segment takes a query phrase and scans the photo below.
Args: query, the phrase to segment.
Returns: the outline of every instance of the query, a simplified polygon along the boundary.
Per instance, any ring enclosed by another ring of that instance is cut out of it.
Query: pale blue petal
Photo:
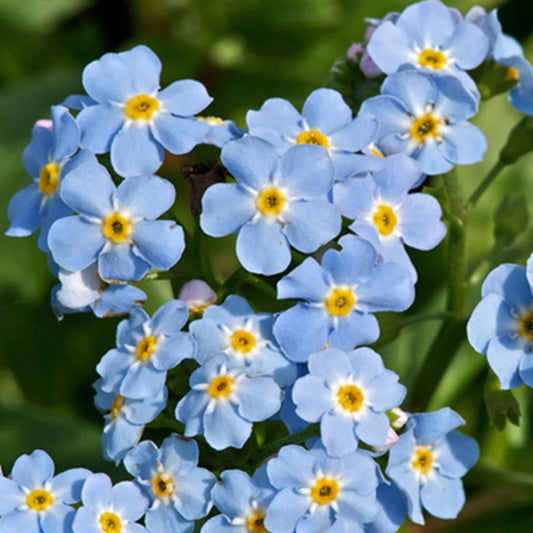
[[[316,376],[308,375],[297,380],[292,390],[292,398],[296,406],[296,413],[303,419],[309,422],[318,422],[323,414],[333,409],[334,405],[333,397],[330,390],[324,384],[324,380]]]
[[[355,451],[358,445],[358,440],[355,435],[354,428],[354,422],[351,417],[332,413],[326,413],[322,418],[320,426],[321,437],[328,454],[334,457],[343,457]]]
[[[109,477],[106,474],[100,473],[89,476],[84,484],[82,491],[82,500],[84,505],[91,508],[100,508],[109,507],[112,502],[112,483]]]
[[[100,317],[117,316],[128,314],[137,306],[143,305],[147,297],[143,291],[130,285],[121,284],[108,286],[100,296],[100,298],[94,304],[93,310],[96,316]]]
[[[157,91],[159,87],[159,80],[162,66],[161,62],[157,56],[151,49],[144,45],[139,45],[127,51],[119,54],[120,59],[123,61],[127,68],[129,80],[134,94],[146,94],[151,95]]]
[[[22,532],[27,533],[41,533],[41,528],[39,524],[39,515],[33,512],[15,511],[5,515],[0,518],[0,533],[7,533]]]
[[[249,110],[246,116],[246,120],[251,135],[256,135],[256,129],[268,130],[279,135],[279,140],[284,142],[288,138],[294,140],[302,129],[301,117],[297,110],[288,101],[281,98],[270,98],[264,102],[259,111]]]
[[[217,515],[210,519],[203,525],[201,529],[201,533],[246,533],[245,526],[236,526],[230,523],[230,519],[223,515]]]
[[[313,302],[320,302],[324,301],[329,290],[329,286],[325,280],[325,273],[321,266],[312,258],[307,258],[297,267],[279,281],[277,287],[278,299],[299,298]]]
[[[360,420],[355,429],[357,437],[362,441],[371,446],[383,446],[388,436],[389,424],[388,416],[384,413],[374,413],[370,412]]]
[[[444,145],[447,143],[452,143],[455,149],[455,156],[453,161],[462,164],[472,164],[481,161],[487,149],[487,140],[483,133],[480,129],[466,121],[461,122],[448,126],[444,135]]]
[[[133,399],[149,398],[154,396],[164,388],[166,377],[166,371],[158,371],[149,363],[132,365],[129,369],[121,383],[119,391],[122,396]]]
[[[393,372],[385,369],[381,374],[370,381],[365,389],[371,406],[373,410],[383,412],[399,406],[403,401],[406,395],[406,388],[402,385],[398,383],[398,375]]]
[[[207,515],[211,507],[211,492],[217,480],[213,474],[204,468],[195,468],[185,479],[178,489],[179,507],[180,513],[187,519],[196,520]]]
[[[291,258],[290,248],[286,238],[282,231],[281,224],[275,220],[268,220],[264,216],[255,221],[248,223],[241,228],[238,235],[236,245],[236,250],[237,256],[242,266],[250,272],[271,275],[282,272],[287,268],[290,262]]]
[[[296,533],[321,533],[326,531],[330,532],[330,527],[332,520],[332,514],[329,508],[319,508],[313,513],[309,513],[302,517],[298,522],[295,529]]]
[[[179,476],[188,476],[197,467],[199,456],[198,444],[194,441],[181,438],[176,433],[165,439],[161,447],[161,462],[165,469]]]
[[[118,54],[112,53],[107,53],[99,59],[88,64],[84,69],[82,75],[82,82],[85,89],[90,96],[95,100],[101,103],[112,101],[120,103],[125,103],[128,97],[134,93],[131,83],[128,69],[126,64]]]
[[[377,121],[373,116],[360,113],[357,117],[348,124],[339,130],[331,134],[330,138],[331,146],[331,150],[345,150],[349,152],[355,152],[366,148],[373,140],[377,132],[378,126]]]
[[[474,116],[478,112],[479,103],[475,96],[471,93],[456,76],[440,76],[433,78],[435,83],[439,90],[438,97],[434,100],[435,106],[435,110],[443,117],[450,119],[452,123],[456,123]]]
[[[150,480],[152,477],[152,473],[157,467],[157,462],[160,458],[160,454],[155,444],[151,441],[147,441],[145,440],[138,444],[136,447],[129,451],[124,459],[124,466],[131,475],[142,480]]]
[[[402,133],[408,130],[411,122],[405,105],[396,96],[380,95],[367,99],[362,103],[360,112],[374,116],[378,122],[378,131],[376,135],[376,141],[380,144],[382,139],[392,134]]]
[[[63,533],[72,531],[72,526],[76,512],[73,508],[67,505],[59,504],[51,507],[41,516],[40,523],[42,530],[46,533],[50,532],[52,533],[56,531]]]
[[[51,116],[53,121],[54,143],[51,152],[51,158],[55,161],[62,161],[69,156],[76,152],[78,148],[80,139],[80,133],[75,120],[70,114],[69,110],[65,107],[60,105],[51,106]]]
[[[328,341],[331,345],[344,350],[349,350],[360,345],[373,343],[379,338],[379,325],[376,318],[372,314],[355,312],[354,311],[346,316],[337,318],[338,320],[329,336]]]
[[[156,509],[151,509],[146,513],[145,522],[148,529],[151,533],[165,533],[169,532],[176,533],[191,533],[194,529],[194,523],[182,517],[171,503],[167,505],[161,505]]]
[[[60,497],[62,502],[69,504],[73,504],[79,502],[81,499],[83,485],[91,472],[84,468],[73,468],[61,473],[51,480],[51,484],[52,492]]]
[[[238,411],[240,416],[252,422],[265,420],[279,411],[281,407],[281,390],[272,377],[255,377],[253,378],[244,378],[239,384],[237,392],[238,400]]]
[[[164,213],[173,205],[175,197],[175,191],[174,187],[168,180],[162,179],[156,176],[140,177],[133,180],[125,180],[118,186],[114,197],[118,205],[119,211],[122,207],[131,217],[140,217],[150,219],[154,219],[160,216]]]
[[[318,129],[323,135],[328,135],[345,126],[352,120],[352,112],[350,108],[344,101],[340,93],[335,90],[327,88],[321,88],[312,92],[305,101],[302,111],[302,115],[311,129]]]
[[[43,197],[36,182],[17,192],[11,199],[8,205],[8,217],[11,224],[4,235],[15,237],[22,237],[27,236],[34,232],[39,226],[41,222],[40,217],[40,208]]]
[[[291,488],[287,488],[277,493],[267,509],[267,515],[264,522],[266,528],[271,531],[275,531],[278,533],[293,533],[296,524],[302,516],[306,513],[309,506],[309,498],[303,495],[294,492]]]
[[[427,103],[435,101],[438,93],[437,88],[432,78],[415,70],[406,70],[392,75],[386,78],[382,86],[381,91],[383,95],[389,95],[398,99],[416,116],[423,114]],[[386,120],[390,120],[389,116]],[[378,116],[378,123],[380,119]]]
[[[452,431],[441,439],[435,447],[435,453],[438,453],[439,473],[451,478],[459,478],[463,476],[472,468],[479,458],[479,446],[473,438],[456,431]]]
[[[174,82],[161,91],[158,96],[165,109],[176,115],[182,116],[190,116],[195,115],[207,107],[213,100],[209,95],[204,85],[196,80],[186,79]]]
[[[401,65],[412,62],[413,43],[407,32],[403,28],[396,26],[392,21],[385,21],[377,27],[373,33],[367,46],[367,52],[382,72],[390,74],[396,72]]]
[[[15,510],[25,502],[26,494],[12,479],[0,475],[0,515],[6,515]]]
[[[450,408],[442,408],[440,410],[428,413],[424,413],[413,415],[416,424],[414,430],[414,434],[418,443],[422,445],[427,445],[434,444],[439,438],[460,426],[465,424],[464,419],[458,414]]]
[[[438,518],[451,519],[456,518],[465,503],[465,496],[462,481],[459,479],[450,479],[446,477],[437,475],[428,479],[425,485],[422,485],[420,493],[422,504],[427,511]]]
[[[208,124],[204,121],[198,121],[193,119],[178,117],[168,113],[161,113],[154,121],[151,127],[152,134],[158,142],[170,152],[174,154],[184,154],[189,152],[198,144],[204,142],[208,129]]]
[[[383,199],[390,201],[398,201],[404,198],[406,194],[410,189],[414,188],[421,178],[422,173],[419,165],[416,161],[404,154],[396,154],[384,158],[382,169],[373,174],[373,178],[382,195]]]
[[[117,511],[119,515],[130,521],[135,521],[141,518],[145,513],[148,507],[148,499],[137,485],[129,481],[124,481],[115,485],[112,489],[113,506]]]
[[[333,190],[333,202],[343,216],[351,219],[355,219],[363,215],[371,212],[374,203],[373,190],[375,186],[371,177],[357,177],[357,176],[335,183]],[[364,224],[368,224],[365,219]]]
[[[82,109],[76,118],[76,120],[81,132],[80,146],[97,154],[109,152],[110,151],[113,138],[124,124],[126,117],[122,108],[114,104],[106,103],[89,106]]]
[[[416,151],[413,156],[418,162],[423,172],[429,175],[443,174],[451,170],[455,163],[457,155],[454,145],[447,141],[445,137],[442,143],[431,140],[427,141],[421,146],[420,150]]]
[[[519,369],[520,361],[524,354],[524,347],[506,335],[493,338],[489,341],[487,352],[487,359],[491,368],[497,376],[500,382],[500,387],[505,390],[514,388],[519,386],[523,383],[519,373]]]
[[[529,353],[525,353],[520,360],[519,371],[521,379],[530,387],[533,387],[533,355]]]
[[[193,358],[195,351],[195,346],[189,334],[185,332],[181,332],[164,341],[164,342],[158,349],[151,359],[155,368],[159,370],[168,370],[175,367],[178,364],[184,359]]]
[[[357,523],[364,523],[369,522],[376,517],[378,510],[376,502],[376,493],[374,492],[364,495],[348,490],[344,490],[340,492],[337,502],[339,509],[339,516]]]
[[[389,476],[407,498],[408,510],[409,518],[414,522],[422,525],[425,523],[420,500],[420,487],[413,469],[410,465],[406,464],[404,465],[400,465],[393,468],[387,468],[387,473]]]
[[[530,308],[533,302],[533,298],[526,274],[526,270],[523,266],[512,264],[502,264],[490,272],[483,284],[482,291],[483,298],[488,294],[492,293],[500,295],[515,311],[519,311],[524,308]]]
[[[111,162],[114,169],[118,174],[124,177],[134,177],[153,174],[161,165],[164,158],[164,149],[153,137],[147,124],[138,124],[133,122],[122,128],[114,138],[111,147]]]
[[[237,414],[236,410],[233,405],[228,402],[217,402],[214,410],[210,413],[205,413],[203,419],[205,437],[210,446],[216,450],[221,450],[230,446],[237,448],[241,448],[249,438],[252,430],[252,423],[245,420]]]
[[[446,43],[446,47],[450,50],[451,54],[461,69],[468,70],[472,69],[480,65],[485,58],[487,54],[489,46],[488,40],[484,33],[480,28],[473,24],[467,23],[461,23],[455,27],[454,33],[451,39]]]
[[[123,244],[112,245],[108,250],[100,254],[98,260],[98,274],[103,280],[112,281],[138,281],[144,277],[150,270],[150,265],[134,253],[130,244],[126,242]]]
[[[200,224],[203,231],[210,236],[221,237],[235,232],[255,215],[256,209],[253,196],[237,184],[231,183],[218,183],[209,187],[202,198],[202,212],[200,216]]]

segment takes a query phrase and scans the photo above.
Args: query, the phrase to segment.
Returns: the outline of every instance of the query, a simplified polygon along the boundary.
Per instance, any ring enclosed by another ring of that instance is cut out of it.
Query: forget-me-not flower
[[[155,220],[174,204],[175,190],[171,183],[156,176],[142,177],[125,180],[117,188],[103,165],[87,163],[70,172],[63,180],[61,194],[63,202],[80,214],[63,218],[55,222],[50,231],[48,241],[53,258],[60,267],[70,271],[83,270],[94,262],[98,262],[98,274],[103,280],[137,281],[143,278],[153,267],[168,271],[179,259],[185,247],[183,229],[171,220]]]
[[[234,295],[229,295],[222,305],[212,305],[206,309],[201,320],[193,321],[190,326],[190,331],[197,345],[196,360],[202,364],[210,358],[220,354],[225,354],[234,365],[242,366],[249,373],[256,375],[271,375],[281,387],[294,383],[296,376],[296,368],[294,364],[285,358],[273,336],[272,329],[274,321],[274,316],[266,313],[255,314],[244,298]]]
[[[146,46],[141,45],[122,53],[107,53],[84,68],[82,79],[84,88],[96,104],[84,107],[76,118],[81,130],[81,147],[98,154],[110,152],[112,166],[119,175],[126,177],[146,175],[155,172],[163,161],[165,149],[174,154],[185,154],[204,140],[208,127],[207,122],[197,121],[194,116],[210,104],[212,100],[202,83],[191,79],[177,81],[160,91],[159,83],[161,63],[155,53]]]
[[[124,460],[124,465],[148,497],[150,502],[145,518],[146,527],[152,533],[191,533],[194,528],[194,521],[207,515],[212,507],[210,493],[216,482],[215,475],[203,468],[198,468],[199,451],[197,443],[174,434],[165,439],[159,449],[152,441],[144,441],[128,452]]]
[[[408,499],[409,516],[415,523],[424,524],[423,508],[436,517],[449,519],[455,518],[463,506],[465,499],[463,485],[461,479],[476,462],[479,455],[479,447],[474,439],[454,430],[466,422],[457,413],[447,407],[435,412],[413,415],[408,425],[408,429],[401,435],[398,442],[390,451],[386,473],[402,491]]]
[[[351,178],[335,185],[334,192],[334,202],[343,216],[354,220],[350,228],[355,233],[372,244],[384,261],[392,261],[403,265],[410,270],[413,280],[417,281],[417,273],[405,250],[404,245],[421,250],[429,250],[440,244],[446,233],[446,228],[441,220],[442,210],[437,200],[428,194],[408,192],[420,181],[421,172],[419,166],[414,160],[403,154],[397,154],[384,158],[381,170],[365,176]]]
[[[362,533],[364,523],[370,522],[377,516],[376,491],[378,484],[375,464],[370,457],[357,451],[342,458],[330,458],[321,446],[317,445],[310,451],[298,446],[291,445],[283,447],[275,458],[269,460],[267,464],[267,473],[270,482],[278,491],[268,507],[264,523],[267,530],[273,533],[292,533],[296,531],[320,531]]]
[[[381,88],[381,94],[364,101],[361,107],[361,112],[372,114],[378,121],[379,126],[375,141],[380,151],[386,155],[397,153],[404,153],[417,160],[423,172],[432,175],[448,172],[457,164],[471,164],[481,161],[487,147],[487,142],[481,130],[466,120],[477,114],[478,102],[454,76],[443,76],[432,78],[415,70],[406,70],[387,76]]]
[[[294,145],[309,144],[322,147],[331,158],[335,172],[335,179],[341,179],[350,173],[355,158],[353,153],[361,150],[371,142],[378,127],[374,118],[361,114],[353,120],[351,110],[337,91],[327,88],[322,88],[314,91],[309,95],[300,114],[288,101],[281,98],[273,98],[266,100],[259,111],[249,110],[246,117],[250,134],[272,143],[281,155]]]
[[[333,168],[327,152],[321,148],[307,144],[290,148],[280,159],[274,145],[256,137],[248,136],[225,145],[221,155],[222,161],[238,183],[218,183],[211,186],[203,196],[200,224],[204,232],[211,236],[220,237],[238,232],[236,251],[240,263],[248,271],[270,275],[284,271],[291,261],[290,245],[303,253],[311,253],[336,236],[341,228],[341,219],[337,210],[328,200],[327,195],[333,185]]]
[[[116,391],[127,398],[136,399],[148,398],[157,395],[164,387],[168,370],[175,367],[184,359],[194,357],[195,348],[189,333],[181,331],[188,318],[188,310],[180,300],[171,300],[159,308],[151,318],[142,308],[135,309],[128,320],[123,321],[118,325],[116,339],[117,348],[109,351],[103,356],[96,369],[103,379],[102,388],[106,393]]]
[[[134,482],[127,481],[121,482],[113,486],[110,478],[106,474],[98,473],[92,475],[86,480],[82,490],[82,506],[77,510],[73,526],[73,533],[148,533],[144,526],[136,523],[146,512],[148,504],[148,499]]]
[[[309,374],[298,379],[294,385],[292,393],[297,415],[309,422],[320,422],[321,436],[322,442],[328,454],[335,457],[344,456],[356,451],[359,440],[370,446],[383,446],[386,441],[390,425],[386,411],[396,407],[402,402],[406,394],[405,386],[399,384],[397,374],[385,368],[380,356],[369,348],[360,348],[347,353],[335,348],[329,348],[324,351],[312,354],[308,362]]]
[[[29,455],[22,455],[15,461],[10,477],[3,477],[0,471],[0,531],[4,532],[45,533],[69,533],[72,529],[72,524],[75,512],[71,505],[80,502],[83,483],[92,472],[83,468],[74,468],[54,476],[54,463],[48,454],[42,450],[35,450]]]
[[[314,258],[309,258],[278,282],[278,299],[299,298],[304,300],[288,310],[281,313],[274,324],[274,335],[289,359],[298,362],[305,362],[311,353],[323,351],[327,344],[347,351],[358,345],[374,342],[379,337],[379,325],[372,312],[390,310],[399,312],[408,308],[414,300],[414,285],[406,268],[392,262],[377,265],[378,254],[370,243],[354,235],[346,235],[339,240],[342,251],[328,250],[323,256],[321,266]]]
[[[272,377],[248,375],[243,367],[232,365],[226,356],[222,355],[211,358],[191,374],[190,381],[191,389],[179,402],[176,408],[176,418],[185,424],[185,436],[192,436],[202,434],[213,449],[220,450],[230,446],[241,448],[250,436],[253,423],[267,419],[280,410],[282,391]]]
[[[474,309],[467,325],[468,340],[475,350],[487,357],[488,363],[499,379],[502,390],[518,387],[524,383],[533,388],[533,254],[528,261],[528,267],[511,264],[501,264],[489,274],[482,285],[482,299]]]
[[[96,162],[95,156],[84,149],[77,153],[80,134],[76,122],[65,107],[59,105],[50,107],[52,120],[39,120],[32,129],[32,140],[23,153],[23,163],[27,172],[33,179],[33,183],[15,194],[8,205],[8,216],[11,224],[5,234],[9,236],[20,237],[31,235],[40,225],[41,229],[38,240],[38,247],[45,252],[49,251],[47,240],[50,227],[55,220],[69,215],[73,212],[62,200],[59,193],[62,179],[69,171],[86,162]]]

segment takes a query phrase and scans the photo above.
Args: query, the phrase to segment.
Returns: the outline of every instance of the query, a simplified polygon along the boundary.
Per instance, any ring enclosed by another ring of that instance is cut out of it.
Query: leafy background
[[[82,92],[80,79],[83,66],[107,51],[122,50],[142,42],[153,48],[164,63],[162,86],[181,78],[194,77],[204,82],[215,99],[208,113],[233,119],[243,127],[246,109],[258,109],[266,97],[281,96],[300,106],[310,91],[326,83],[332,62],[364,34],[364,17],[380,17],[390,10],[401,10],[411,2],[404,0],[197,0],[23,0],[0,0],[2,48],[0,55],[0,228],[7,228],[6,206],[13,193],[29,183],[20,159],[34,121],[48,116],[49,108],[69,94]],[[89,315],[70,316],[58,323],[49,306],[50,288],[55,284],[34,236],[24,239],[0,238],[0,463],[8,473],[15,457],[39,447],[52,454],[59,469],[81,465],[119,477],[123,473],[100,457],[101,418],[93,406],[91,382],[96,379],[95,364],[113,344],[117,319],[99,320]],[[502,432],[491,426],[483,400],[487,371],[485,360],[464,343],[431,399],[431,410],[450,404],[468,421],[464,430],[481,441],[481,463],[465,478],[469,501],[458,521],[429,521],[426,529],[493,532],[517,530],[530,524],[533,501],[533,474],[531,392],[523,387],[515,392],[522,414],[520,427],[508,423]],[[532,247],[531,228],[526,210],[514,210],[513,219],[521,233],[512,246],[495,250],[493,212],[508,194],[524,198],[530,211],[533,201],[531,154],[503,173],[482,200],[471,217],[467,240],[474,283],[469,295],[469,310],[478,302],[481,282],[491,267],[505,260],[523,264]],[[436,321],[418,323],[394,332],[384,320],[384,334],[379,347],[387,365],[398,372],[407,387],[414,380],[438,325]],[[484,130],[490,145],[485,162],[459,170],[467,195],[490,169],[509,131],[519,118],[503,94],[484,103],[474,122]],[[436,311],[444,307],[445,243],[432,252],[412,255],[421,273],[414,312]],[[523,42],[528,56],[533,57],[532,27],[533,7],[530,0],[489,1],[455,0],[448,3],[465,12],[476,3],[488,8],[499,6],[503,28]],[[186,183],[177,174],[183,163],[216,160],[217,151],[203,148],[183,157],[167,159],[162,174],[176,182],[181,200],[175,211],[189,224]],[[230,239],[224,252],[219,241],[209,241],[218,281],[222,281],[237,267]],[[172,295],[169,281],[156,281],[142,285],[149,294],[149,312]]]

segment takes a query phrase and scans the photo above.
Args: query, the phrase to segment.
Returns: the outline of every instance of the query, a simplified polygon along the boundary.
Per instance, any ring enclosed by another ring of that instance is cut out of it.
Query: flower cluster
[[[10,236],[26,236],[40,227],[39,243],[60,283],[51,293],[55,314],[91,311],[98,317],[129,315],[117,326],[116,343],[98,362],[95,405],[104,414],[103,457],[123,466],[134,479],[113,485],[109,476],[75,468],[53,478],[52,460],[41,450],[17,459],[10,477],[0,477],[0,531],[107,533],[191,533],[200,519],[202,533],[396,532],[406,518],[424,525],[423,509],[439,518],[455,518],[464,504],[462,478],[477,461],[479,450],[475,440],[455,430],[466,421],[448,407],[431,413],[407,413],[399,409],[408,391],[370,345],[381,336],[376,312],[405,312],[414,302],[418,273],[405,247],[425,251],[438,247],[447,233],[440,201],[420,188],[426,179],[481,160],[488,145],[482,131],[468,121],[478,112],[481,94],[469,73],[490,59],[515,70],[520,83],[510,91],[513,106],[527,113],[533,111],[533,75],[518,44],[502,32],[495,13],[474,9],[465,17],[436,0],[425,0],[370,24],[360,68],[372,79],[382,78],[381,90],[353,111],[336,89],[313,90],[299,112],[286,100],[272,97],[246,115],[247,131],[214,116],[198,116],[213,100],[198,80],[180,80],[160,89],[160,59],[144,45],[90,62],[82,74],[86,95],[73,95],[51,110],[52,121],[38,121],[22,160],[34,182],[14,196],[9,205]],[[503,388],[533,383],[533,255],[527,268],[503,264],[490,274],[468,325],[469,341],[487,357]],[[157,176],[166,153],[185,154],[199,144],[216,145],[229,178],[209,185],[201,198],[202,211],[190,236],[174,221],[175,191],[173,183]],[[198,237],[201,231],[216,238],[236,234],[236,256],[241,266],[224,284],[211,274],[213,289],[200,279],[184,284],[178,296],[149,315],[142,307],[147,295],[134,283],[158,277],[189,278],[178,271],[185,248],[198,266],[207,260]],[[246,286],[268,296],[270,312],[257,312],[239,293]],[[290,433],[274,443],[265,427],[281,418]],[[141,441],[146,428],[179,430],[158,443],[159,431]],[[223,464],[236,458],[230,447],[242,450],[239,464]]]

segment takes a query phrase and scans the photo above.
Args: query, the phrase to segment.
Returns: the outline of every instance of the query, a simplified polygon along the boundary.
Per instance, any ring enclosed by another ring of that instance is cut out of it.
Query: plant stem
[[[260,278],[248,272],[242,267],[240,267],[228,278],[221,288],[218,296],[220,300],[224,299],[227,295],[235,292],[241,285],[248,285],[254,287],[262,292],[271,299],[276,300],[277,296],[276,289]]]
[[[421,369],[411,389],[412,393],[409,404],[415,410],[423,409],[429,402],[449,364],[465,338],[465,325],[466,321],[464,317],[466,292],[466,211],[461,189],[456,170],[455,169],[443,176],[444,185],[447,192],[450,208],[448,239],[447,289],[446,318],[442,324],[427,354]]]
[[[470,209],[474,207],[479,199],[483,195],[486,190],[492,183],[503,169],[508,165],[500,159],[499,159],[492,168],[487,175],[478,186],[471,195],[469,199],[467,204],[467,208]]]

